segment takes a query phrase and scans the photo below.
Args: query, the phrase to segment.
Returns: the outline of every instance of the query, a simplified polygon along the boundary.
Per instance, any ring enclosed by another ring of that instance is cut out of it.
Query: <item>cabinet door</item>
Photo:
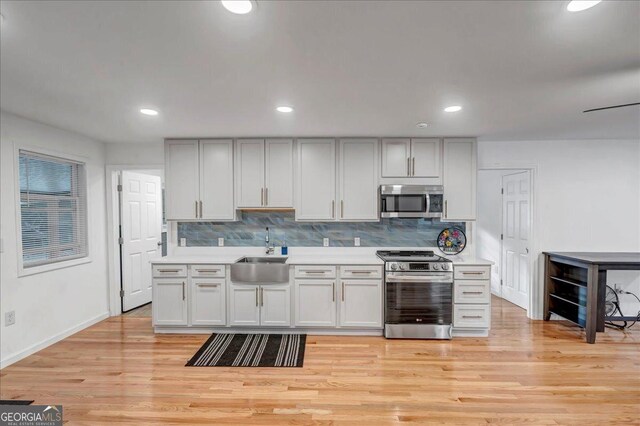
[[[442,220],[447,221],[476,220],[476,139],[444,139],[444,146],[443,182],[444,188],[444,212]]]
[[[378,144],[377,139],[340,139],[339,181],[340,193],[338,211],[338,219],[343,220],[378,220],[377,186]]]
[[[153,280],[153,301],[152,306],[154,326],[186,326],[188,321],[187,312],[187,291],[186,284],[187,278],[164,278]]]
[[[293,207],[293,141],[290,139],[274,139],[265,141],[265,156],[266,160],[265,167],[265,205],[269,207]]]
[[[260,287],[260,322],[262,326],[291,326],[290,315],[290,284],[284,285],[264,285]]]
[[[199,189],[199,145],[197,140],[173,140],[165,142],[165,189],[166,219],[171,220],[181,220],[196,219],[198,213]]]
[[[260,321],[259,296],[259,287],[252,285],[231,285],[229,289],[230,293],[229,298],[229,309],[230,311],[229,324],[239,326],[259,325]]]
[[[190,313],[191,321],[191,325],[195,326],[202,325],[213,325],[222,326],[226,324],[226,316],[225,279],[211,279],[201,278],[191,280],[191,295],[190,293],[191,307]]]
[[[297,196],[296,220],[335,220],[336,216],[335,181],[335,139],[299,139],[298,144]]]
[[[438,178],[441,176],[441,170],[440,166],[441,162],[441,140],[437,138],[431,138],[427,139],[411,139],[411,153],[412,157],[411,164],[411,177]]]
[[[403,139],[382,139],[382,177],[405,177],[409,176],[409,165],[411,155],[410,148],[410,139],[401,138]]]
[[[336,324],[336,280],[295,280],[295,325],[309,327],[334,327]]]
[[[382,328],[382,280],[342,280],[340,283],[340,326],[349,327],[363,327]]]
[[[265,206],[264,199],[264,139],[246,139],[237,141],[236,160],[237,207],[261,207]]]
[[[200,201],[202,202],[200,219],[212,220],[234,220],[233,167],[233,140],[200,140]]]

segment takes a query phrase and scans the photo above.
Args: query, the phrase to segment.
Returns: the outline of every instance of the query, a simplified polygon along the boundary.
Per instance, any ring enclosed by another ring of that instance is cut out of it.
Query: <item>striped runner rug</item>
[[[212,334],[207,341],[187,363],[186,366],[205,367],[209,366],[230,367],[303,367],[306,338],[306,334]]]

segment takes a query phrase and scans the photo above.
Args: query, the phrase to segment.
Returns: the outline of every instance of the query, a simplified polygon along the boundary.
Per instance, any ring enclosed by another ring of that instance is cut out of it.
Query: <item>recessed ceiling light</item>
[[[279,106],[276,108],[278,112],[286,113],[290,113],[293,112],[293,108],[289,106]]]
[[[140,113],[144,114],[145,115],[154,116],[158,115],[158,111],[156,110],[144,108],[142,109],[140,109]]]
[[[445,108],[444,111],[447,112],[457,112],[461,110],[463,108],[460,106],[456,105],[454,106],[450,106]]]
[[[222,5],[229,11],[235,14],[246,14],[252,11],[254,6],[253,1],[247,0],[221,0]]]
[[[428,123],[424,122],[420,122],[415,125],[419,128],[426,128],[428,127]]]
[[[576,12],[585,10],[590,8],[596,5],[602,1],[600,0],[571,0],[567,5],[567,10],[571,12]]]

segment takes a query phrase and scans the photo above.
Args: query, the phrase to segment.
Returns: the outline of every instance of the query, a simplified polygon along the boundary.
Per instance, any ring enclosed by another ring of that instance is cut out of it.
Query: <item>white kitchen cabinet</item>
[[[336,327],[336,280],[319,279],[295,280],[295,325],[306,327]]]
[[[259,288],[257,285],[237,285],[231,284],[229,288],[229,295],[228,299],[229,307],[229,324],[233,326],[260,326]]]
[[[290,314],[291,308],[290,284],[282,285],[264,285],[260,286],[260,324],[263,326],[291,326]]]
[[[165,194],[166,216],[167,220],[181,220],[196,219],[198,215],[199,187],[199,140],[170,140],[165,143]]]
[[[233,144],[231,139],[210,139],[208,140],[166,140],[165,145],[165,194],[166,216],[168,220],[192,220],[196,219],[215,220],[234,220],[233,169]]]
[[[237,208],[293,207],[293,141],[289,139],[244,139],[237,142],[236,168],[236,180],[238,199]]]
[[[339,144],[339,174],[338,178],[339,186],[339,220],[378,220],[378,195],[377,191],[378,181],[378,139],[340,139]]]
[[[226,284],[224,278],[192,278],[191,283],[190,306],[191,304],[190,317],[192,326],[208,325],[215,326],[224,326],[226,323],[226,301],[225,292]]]
[[[187,277],[182,278],[159,278],[153,279],[153,294],[152,298],[153,302],[152,306],[153,322],[153,326],[186,326],[188,323],[187,290]]]
[[[298,156],[296,201],[297,205],[296,212],[296,220],[305,220],[330,221],[336,219],[336,148],[334,139],[298,139]]]
[[[211,220],[234,220],[234,214],[233,152],[233,140],[228,140],[201,140],[199,145],[200,149],[199,161],[200,179],[200,219]]]
[[[382,139],[382,177],[407,177],[410,175],[411,141],[407,138],[403,138],[399,139]]]
[[[476,219],[476,140],[469,138],[457,138],[444,139],[444,166],[443,174],[444,196],[444,208],[443,221],[463,221]]]
[[[441,175],[441,140],[438,138],[388,138],[382,140],[382,178],[389,178],[406,177],[425,178],[439,178]]]
[[[236,160],[237,207],[264,207],[264,139],[237,140]]]
[[[341,327],[376,328],[382,328],[382,280],[354,279],[352,280],[341,280],[340,285],[340,317],[339,324]]]

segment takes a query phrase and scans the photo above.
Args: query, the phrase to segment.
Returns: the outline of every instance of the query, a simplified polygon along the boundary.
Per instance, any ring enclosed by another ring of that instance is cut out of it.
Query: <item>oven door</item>
[[[434,274],[416,273],[387,273],[385,279],[385,324],[423,324],[452,325],[453,291],[453,278],[451,273]]]
[[[380,216],[384,218],[396,217],[405,218],[420,218],[429,217],[429,195],[425,193],[420,194],[381,194],[380,205],[381,212]]]

